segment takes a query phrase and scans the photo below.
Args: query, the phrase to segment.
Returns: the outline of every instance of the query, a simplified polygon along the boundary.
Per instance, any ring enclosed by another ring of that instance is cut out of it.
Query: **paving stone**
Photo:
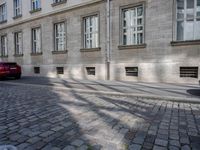
[[[162,147],[160,146],[154,145],[153,150],[167,150],[167,148],[166,147]]]
[[[179,148],[174,146],[169,146],[169,150],[179,150]]]
[[[142,146],[137,144],[133,144],[129,146],[129,150],[141,150]]]
[[[169,144],[173,146],[180,147],[180,142],[177,140],[171,140],[170,139]]]
[[[77,139],[71,143],[72,145],[77,146],[81,146],[84,142],[81,140]]]
[[[167,146],[168,142],[167,140],[157,139],[156,138],[155,143],[156,145],[165,146]]]
[[[187,145],[185,145],[181,147],[181,150],[191,150],[191,148]]]
[[[73,146],[67,146],[62,150],[74,150],[77,149]]]

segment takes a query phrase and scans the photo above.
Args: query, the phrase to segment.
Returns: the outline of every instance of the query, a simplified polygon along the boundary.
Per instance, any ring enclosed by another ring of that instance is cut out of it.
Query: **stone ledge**
[[[144,44],[140,44],[138,45],[119,45],[118,48],[120,50],[133,49],[147,48],[145,47],[148,45]]]
[[[8,55],[4,56],[0,56],[0,58],[8,58]]]
[[[200,45],[200,40],[191,40],[187,41],[173,41],[171,42],[171,46],[182,46],[195,45]]]
[[[63,50],[65,51],[52,51],[52,54],[65,54],[69,51],[67,50]]]
[[[0,24],[7,23],[7,20],[4,20],[0,22]]]
[[[59,2],[55,2],[50,5],[53,7],[54,7],[58,5],[64,4],[68,1],[66,0]]]
[[[14,16],[13,19],[17,19],[22,17],[22,14],[16,16]]]
[[[101,51],[101,48],[99,47],[97,48],[83,48],[79,50],[82,52],[90,52]]]
[[[37,8],[39,9],[31,10],[30,13],[32,14],[38,12],[42,10],[42,8]]]
[[[31,53],[31,56],[38,56],[44,54],[41,52],[39,53]]]
[[[17,57],[23,57],[23,54],[15,54],[12,56]]]

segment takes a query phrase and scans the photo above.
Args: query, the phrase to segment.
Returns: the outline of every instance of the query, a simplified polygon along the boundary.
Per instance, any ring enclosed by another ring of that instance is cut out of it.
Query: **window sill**
[[[8,58],[8,55],[4,56],[0,56],[0,58]]]
[[[23,57],[23,54],[14,54],[14,57]]]
[[[195,45],[200,45],[200,40],[192,40],[188,41],[173,41],[171,42],[171,46],[182,46]]]
[[[133,49],[137,49],[146,48],[147,45],[145,44],[141,44],[139,45],[119,45],[118,48],[120,50]]]
[[[52,54],[65,54],[69,51],[65,50],[63,51],[52,51]]]
[[[43,54],[42,52],[38,53],[31,53],[31,56],[39,56]]]
[[[58,5],[64,4],[68,1],[66,0],[65,0],[61,2],[56,2],[51,4],[52,7],[54,7]]]
[[[13,17],[14,20],[22,17],[22,14],[18,15]]]
[[[32,14],[38,12],[42,10],[42,8],[38,8],[38,9],[31,10],[30,13]]]
[[[7,23],[7,20],[4,20],[0,22],[0,24]]]
[[[99,47],[95,48],[83,48],[79,50],[82,52],[88,52],[101,51],[101,48]]]

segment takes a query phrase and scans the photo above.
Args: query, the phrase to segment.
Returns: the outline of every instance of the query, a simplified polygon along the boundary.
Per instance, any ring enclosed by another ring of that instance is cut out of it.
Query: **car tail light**
[[[4,71],[4,67],[2,66],[0,66],[0,71]]]

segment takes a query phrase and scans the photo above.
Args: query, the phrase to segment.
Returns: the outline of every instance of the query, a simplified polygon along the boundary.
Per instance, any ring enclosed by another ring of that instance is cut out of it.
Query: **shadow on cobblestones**
[[[53,91],[49,89],[41,88],[26,87],[5,85],[1,84],[0,87],[0,145],[9,144],[17,146],[19,150],[28,150],[45,149],[43,150],[59,149],[72,150],[78,148],[82,149],[86,149],[92,144],[95,148],[100,148],[101,146],[95,143],[91,143],[84,135],[77,121],[69,111],[58,104],[61,102],[61,97]]]

